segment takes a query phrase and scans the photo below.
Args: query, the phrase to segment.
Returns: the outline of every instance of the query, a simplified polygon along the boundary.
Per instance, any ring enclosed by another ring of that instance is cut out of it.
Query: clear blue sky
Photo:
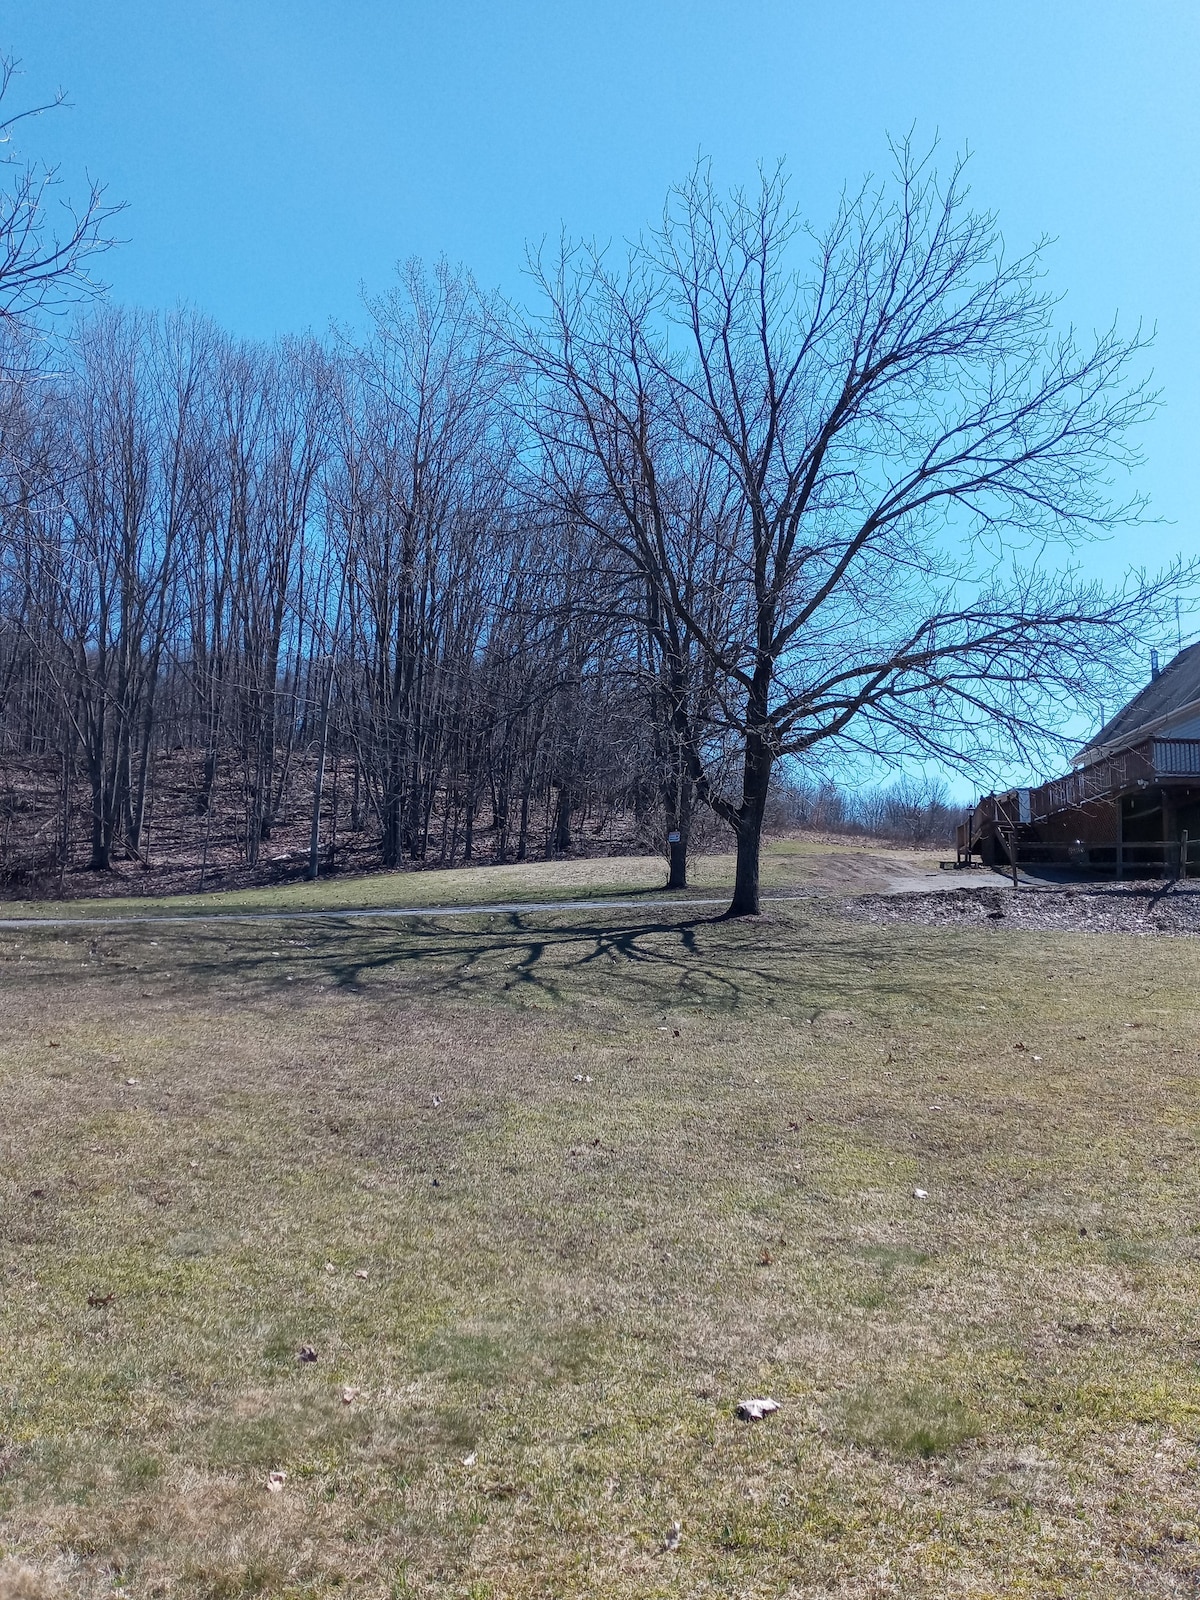
[[[22,97],[65,86],[74,106],[25,130],[29,152],[61,161],[69,178],[89,170],[129,205],[120,225],[129,242],[104,263],[118,299],[157,307],[188,301],[243,334],[269,335],[356,317],[360,284],[380,290],[398,258],[444,254],[471,267],[483,282],[518,292],[525,242],[566,230],[620,240],[657,213],[666,187],[703,151],[728,181],[752,177],[757,161],[788,158],[796,197],[817,222],[827,217],[842,184],[885,166],[888,131],[941,137],[946,158],[970,146],[975,198],[998,211],[1010,248],[1050,233],[1049,282],[1067,293],[1066,313],[1086,329],[1119,317],[1158,326],[1154,365],[1167,403],[1143,440],[1149,460],[1140,480],[1167,526],[1119,538],[1098,562],[1104,571],[1195,547],[1200,421],[1200,11],[1197,0],[712,0],[390,0],[8,0],[0,17],[0,46],[23,58]]]
[[[491,0],[322,0],[8,0],[0,15],[0,44],[24,61],[18,98],[65,86],[74,105],[25,129],[26,148],[62,162],[68,178],[90,171],[129,205],[119,227],[130,241],[104,263],[118,299],[160,307],[187,300],[241,333],[268,335],[356,316],[359,286],[384,287],[398,258],[444,254],[468,264],[484,282],[517,289],[524,244],[560,229],[622,239],[657,212],[665,189],[702,150],[728,180],[751,176],[759,159],[788,158],[798,199],[816,220],[827,216],[841,184],[885,165],[888,131],[940,136],[947,154],[970,145],[976,198],[997,209],[1011,247],[1051,233],[1050,281],[1068,292],[1069,315],[1087,327],[1119,314],[1158,325],[1155,364],[1168,407],[1145,441],[1151,459],[1144,480],[1179,541],[1192,539],[1200,415],[1200,7],[1195,0],[889,0],[725,0]]]

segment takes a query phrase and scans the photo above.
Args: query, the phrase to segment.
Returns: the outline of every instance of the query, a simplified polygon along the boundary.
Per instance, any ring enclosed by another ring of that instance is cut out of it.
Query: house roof
[[[1200,642],[1183,650],[1122,709],[1106,723],[1079,753],[1077,761],[1098,757],[1107,750],[1124,748],[1136,742],[1138,735],[1163,722],[1172,714],[1192,705],[1200,705]]]

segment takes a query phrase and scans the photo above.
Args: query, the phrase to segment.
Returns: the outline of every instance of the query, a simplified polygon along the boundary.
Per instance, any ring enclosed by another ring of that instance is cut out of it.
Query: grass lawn
[[[330,921],[0,932],[0,1560],[0,1596],[460,1597],[1193,1596],[1200,1576],[1200,1177],[1196,1163],[1200,950],[1192,941],[866,926],[798,902],[744,924],[662,907],[382,924]],[[758,1423],[736,1419],[739,1399],[772,1394],[781,1409]]]

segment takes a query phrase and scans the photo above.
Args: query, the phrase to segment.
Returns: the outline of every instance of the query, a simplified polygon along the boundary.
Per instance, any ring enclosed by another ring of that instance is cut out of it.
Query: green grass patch
[[[981,1422],[958,1399],[929,1384],[897,1389],[869,1387],[858,1390],[845,1407],[845,1424],[848,1435],[857,1445],[903,1457],[927,1458],[947,1454],[981,1432]]]

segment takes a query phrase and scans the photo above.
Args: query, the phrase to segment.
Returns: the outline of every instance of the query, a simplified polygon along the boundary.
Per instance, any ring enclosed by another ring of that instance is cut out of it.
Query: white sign
[[[681,834],[678,832],[670,832],[667,837],[668,843],[674,844],[680,842],[681,838]]]

